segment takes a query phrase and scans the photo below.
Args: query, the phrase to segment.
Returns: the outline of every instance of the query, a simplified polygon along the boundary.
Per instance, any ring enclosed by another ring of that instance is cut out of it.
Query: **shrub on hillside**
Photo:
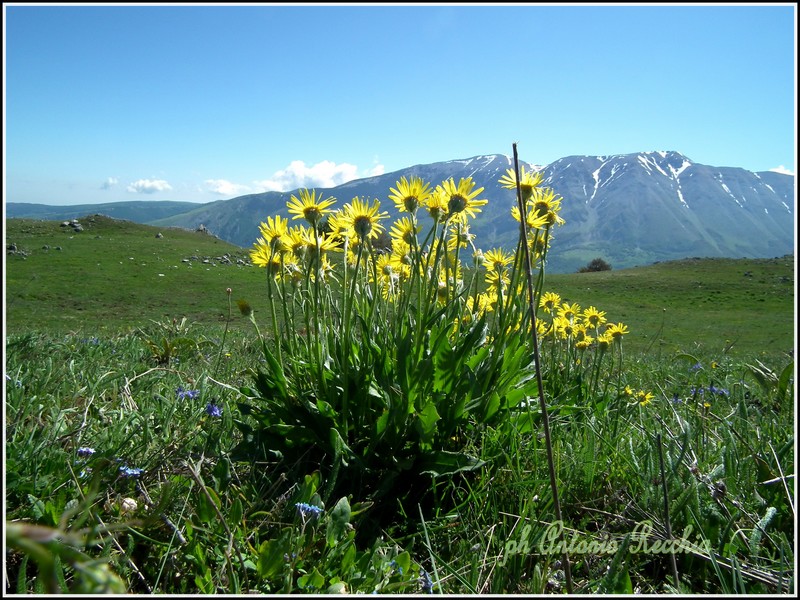
[[[591,272],[608,271],[612,270],[611,265],[603,259],[598,257],[589,262],[587,265],[578,269],[577,273]]]

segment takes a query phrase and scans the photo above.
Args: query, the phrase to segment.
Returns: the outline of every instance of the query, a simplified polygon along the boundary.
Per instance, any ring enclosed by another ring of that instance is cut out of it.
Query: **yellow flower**
[[[539,306],[548,313],[552,313],[554,309],[558,306],[561,301],[560,295],[556,293],[552,292],[547,292],[542,295]]]
[[[327,208],[335,203],[335,198],[322,199],[322,193],[318,199],[314,189],[310,192],[306,189],[300,189],[300,199],[293,195],[287,205],[290,214],[294,215],[292,219],[304,218],[310,225],[314,226],[318,225],[324,215],[333,212]]]
[[[541,184],[542,180],[542,175],[540,171],[534,172],[526,172],[525,165],[520,165],[520,189],[523,201],[527,201],[531,197],[533,190]],[[508,168],[505,175],[500,178],[499,182],[503,188],[516,190],[517,186],[517,179],[515,169]]]
[[[433,221],[437,223],[444,222],[448,217],[448,200],[443,190],[438,189],[430,195],[426,204],[426,208]]]
[[[447,247],[449,251],[453,252],[458,248],[466,248],[467,246],[472,244],[476,236],[469,231],[469,226],[464,224],[458,224],[461,226],[451,228],[449,237],[448,238]]]
[[[571,324],[574,322],[575,318],[580,312],[580,307],[577,303],[569,304],[565,302],[558,310],[559,317],[566,319]]]
[[[420,230],[419,226],[415,226],[411,219],[408,217],[402,217],[394,222],[389,232],[394,244],[394,240],[402,242],[409,247],[414,243]]]
[[[259,226],[260,233],[262,234],[264,242],[273,250],[280,253],[285,253],[290,250],[288,240],[288,219],[279,216],[273,217],[268,217],[266,222],[261,222]]]
[[[593,306],[591,306],[583,311],[582,317],[587,326],[597,329],[598,327],[606,322],[606,311],[600,311]]]
[[[541,215],[537,214],[532,208],[531,203],[527,203],[526,208],[526,225],[528,231],[546,229],[550,224],[550,219],[547,214]],[[517,222],[521,222],[521,216],[518,206],[513,206],[511,210],[511,215]]]
[[[354,197],[352,201],[344,206],[342,211],[341,224],[353,232],[359,240],[364,241],[368,239],[376,239],[385,228],[379,222],[380,220],[389,217],[387,212],[379,213],[380,202],[376,199],[370,207],[367,200],[356,197]]]
[[[652,393],[640,390],[637,395],[639,402],[640,406],[645,406],[651,402],[654,397]]]
[[[404,176],[396,183],[397,189],[390,188],[391,193],[388,198],[393,201],[400,212],[408,212],[414,215],[418,208],[426,205],[428,200],[431,195],[430,184],[425,182],[419,177],[412,175],[408,181]]]
[[[458,219],[465,223],[466,216],[475,217],[477,212],[481,212],[480,207],[488,203],[488,199],[475,199],[484,189],[483,187],[473,190],[475,184],[471,177],[463,178],[460,179],[457,186],[452,177],[436,187],[436,195],[442,197],[447,204],[447,218],[451,218]]]
[[[267,244],[263,238],[258,238],[250,252],[250,257],[253,264],[259,267],[267,268],[269,275],[277,276],[281,271],[281,262],[280,255]]]
[[[548,188],[536,188],[531,199],[535,214],[546,217],[549,225],[557,224],[561,225],[566,221],[558,215],[561,208],[561,197],[556,195],[552,189]]]
[[[507,252],[500,248],[488,250],[483,256],[483,263],[488,271],[504,271],[514,260],[513,254]]]
[[[627,396],[633,396],[634,394],[634,392],[630,385],[626,385],[625,389],[624,391]]]
[[[626,325],[620,323],[607,325],[606,334],[610,335],[614,341],[620,343],[623,336],[629,332]]]

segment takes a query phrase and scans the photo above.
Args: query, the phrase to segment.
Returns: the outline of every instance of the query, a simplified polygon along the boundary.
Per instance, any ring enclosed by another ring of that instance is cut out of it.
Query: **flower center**
[[[467,206],[467,200],[462,196],[458,194],[451,195],[448,205],[448,210],[450,214],[454,214],[462,212]]]
[[[363,240],[367,238],[372,228],[372,222],[370,217],[361,215],[355,218],[353,226],[356,233],[359,238]]]

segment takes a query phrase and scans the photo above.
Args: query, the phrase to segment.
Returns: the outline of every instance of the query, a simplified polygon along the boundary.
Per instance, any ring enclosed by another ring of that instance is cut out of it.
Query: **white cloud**
[[[109,177],[101,186],[101,189],[107,190],[118,184],[118,179],[113,177]]]
[[[253,191],[248,185],[238,184],[222,179],[210,179],[205,181],[208,191],[225,196],[232,197],[243,195]]]
[[[165,180],[157,180],[141,179],[134,182],[127,187],[128,192],[152,194],[153,193],[172,190],[172,186]]]
[[[309,167],[302,161],[296,160],[291,162],[287,168],[277,171],[269,179],[253,182],[266,191],[289,191],[299,188],[331,188],[360,177],[357,166],[347,163],[337,164],[331,161],[325,160]],[[379,164],[376,168],[384,168]]]
[[[377,176],[381,175],[385,173],[385,166],[381,164],[375,164],[369,171],[367,176]]]
[[[782,165],[778,167],[770,169],[770,171],[794,176],[793,172]]]

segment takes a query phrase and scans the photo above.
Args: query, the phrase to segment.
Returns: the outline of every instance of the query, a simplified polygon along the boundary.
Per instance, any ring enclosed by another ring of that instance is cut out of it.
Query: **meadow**
[[[365,201],[334,202],[303,192],[288,206],[290,218],[267,215],[251,253],[200,232],[148,227],[95,215],[80,218],[83,232],[58,222],[6,220],[6,593],[414,593],[504,594],[587,593],[795,593],[794,259],[690,259],[616,271],[552,275],[545,272],[549,235],[557,232],[559,202],[525,172],[520,175],[522,210],[508,217],[526,223],[516,253],[484,248],[468,234],[469,219],[480,218],[481,196],[466,180],[430,186],[416,180],[399,182],[388,196],[409,214],[396,224],[384,223],[378,204]],[[392,253],[377,254],[371,244],[377,232],[392,229]],[[416,239],[416,218],[437,220],[428,239]],[[511,172],[498,184],[517,185]]]

